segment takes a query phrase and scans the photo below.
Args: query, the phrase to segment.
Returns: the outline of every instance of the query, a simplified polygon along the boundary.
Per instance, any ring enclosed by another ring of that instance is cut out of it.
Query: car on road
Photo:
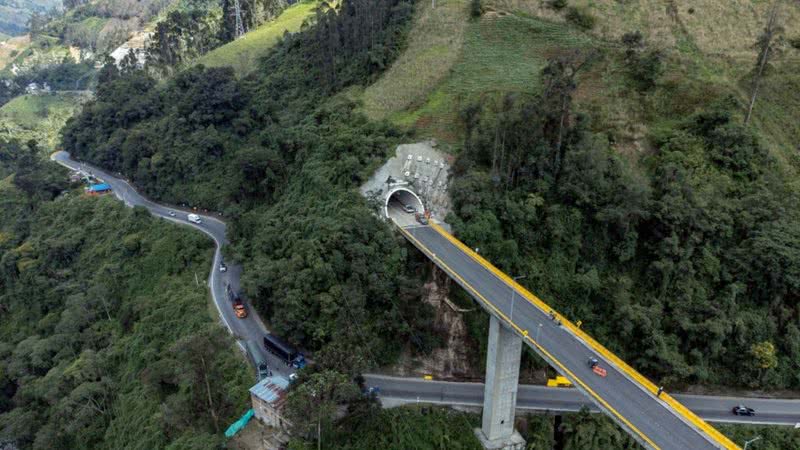
[[[376,386],[372,386],[367,388],[366,388],[361,392],[366,396],[371,396],[369,397],[375,396],[375,397],[379,396],[380,392],[381,392],[380,387]]]
[[[175,211],[169,211],[168,215],[171,217],[176,217],[176,215]]]
[[[188,214],[187,219],[190,222],[197,224],[201,224],[202,222],[201,218],[196,214]]]
[[[754,416],[756,411],[752,408],[747,407],[743,405],[737,405],[732,408],[732,412],[734,415],[741,416]]]
[[[261,362],[258,366],[258,379],[259,381],[272,375],[272,373],[268,366],[266,362]]]
[[[403,210],[407,213],[412,214],[416,212],[416,208],[414,206],[410,205],[403,205]]]
[[[589,367],[593,369],[594,368],[599,364],[599,362],[596,358],[592,357],[590,357],[588,361],[588,363]]]
[[[219,271],[221,272],[225,272],[227,271],[227,267],[224,262],[220,262]]]

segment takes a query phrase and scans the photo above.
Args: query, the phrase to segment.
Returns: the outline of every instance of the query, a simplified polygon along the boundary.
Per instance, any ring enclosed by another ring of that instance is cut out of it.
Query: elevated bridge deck
[[[556,321],[550,316],[551,308],[437,225],[406,225],[395,222],[405,237],[468,292],[488,311],[520,335],[524,343],[531,347],[644,446],[655,449],[738,449],[739,447],[666,393],[656,397],[657,387],[561,315],[555,312]],[[597,358],[607,374],[604,378],[594,373],[587,363],[590,357]]]

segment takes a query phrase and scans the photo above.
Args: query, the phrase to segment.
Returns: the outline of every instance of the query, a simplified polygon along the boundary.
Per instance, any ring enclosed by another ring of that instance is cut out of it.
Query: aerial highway
[[[525,343],[531,347],[641,443],[650,448],[683,450],[695,449],[739,448],[715,429],[697,417],[669,395],[657,396],[651,383],[573,326],[563,317],[552,311],[541,301],[438,226],[432,225],[398,225],[403,235],[477,300],[486,310],[500,318],[502,322],[519,333]],[[604,374],[599,376],[588,363],[590,359],[596,359]]]
[[[785,400],[781,399],[753,398],[701,395],[675,394],[676,398],[704,419],[716,422],[796,426],[800,421],[800,399]],[[483,383],[428,380],[418,377],[412,378],[372,374],[368,374],[364,376],[368,385],[380,388],[380,399],[385,407],[399,406],[404,404],[423,403],[438,404],[480,409],[483,405],[484,387]],[[538,385],[520,385],[517,398],[517,411],[530,411],[559,413],[579,411],[585,407],[591,412],[600,412],[596,405],[577,389],[571,388],[555,388]],[[755,416],[737,416],[730,413],[733,407],[742,404],[753,408],[757,411]]]
[[[514,304],[513,321],[533,332],[533,336],[590,388],[607,394],[614,408],[627,414],[642,413],[641,417],[631,419],[638,429],[665,443],[658,448],[715,448],[710,441],[696,432],[650,393],[638,387],[612,364],[603,362],[609,373],[603,380],[592,375],[585,359],[594,354],[588,346],[521,297],[517,294]],[[221,321],[239,342],[255,340],[273,371],[286,375],[293,371],[275,357],[264,350],[260,343],[267,329],[255,310],[248,304],[249,316],[243,320],[236,317],[225,294],[225,287],[229,282],[234,289],[239,289],[240,266],[229,264],[226,272],[219,272],[223,246],[227,243],[225,222],[213,215],[201,214],[202,224],[188,222],[187,216],[191,211],[152,202],[141,195],[124,179],[94,166],[73,160],[67,152],[55,152],[50,159],[70,169],[94,175],[111,186],[115,196],[131,207],[140,206],[149,210],[154,216],[200,230],[214,240],[216,248],[208,282]],[[413,226],[410,221],[404,221],[404,231],[425,248],[429,257],[450,270],[456,270],[461,283],[479,286],[479,295],[490,295],[501,311],[510,314],[510,287],[495,275],[487,276],[487,270],[431,226]],[[793,424],[800,420],[800,400],[674,395],[677,399],[707,420],[746,423]],[[366,375],[368,383],[380,387],[385,406],[414,402],[421,402],[468,406],[481,406],[483,397],[483,385],[478,383],[432,381],[376,375]],[[534,386],[520,386],[518,408],[524,410],[575,411],[586,405],[590,410],[599,411],[593,400],[577,389],[557,389]],[[755,417],[734,417],[729,410],[739,403],[757,409]]]

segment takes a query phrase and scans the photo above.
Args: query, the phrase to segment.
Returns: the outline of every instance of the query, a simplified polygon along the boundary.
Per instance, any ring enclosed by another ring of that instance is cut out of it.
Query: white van
[[[197,214],[188,214],[188,218],[187,216],[188,221],[196,224],[200,224],[203,222]]]

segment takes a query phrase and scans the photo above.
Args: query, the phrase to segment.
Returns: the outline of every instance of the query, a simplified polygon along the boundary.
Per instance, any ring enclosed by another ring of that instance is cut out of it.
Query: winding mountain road
[[[236,317],[226,293],[226,285],[230,284],[234,291],[239,291],[239,285],[242,268],[238,265],[229,264],[226,272],[219,272],[220,264],[223,260],[221,249],[227,243],[225,222],[214,216],[163,205],[153,202],[139,194],[126,180],[92,165],[73,160],[67,152],[60,151],[51,155],[52,160],[70,169],[91,175],[110,185],[115,196],[130,207],[139,206],[144,207],[154,216],[182,225],[192,227],[204,233],[213,239],[216,245],[212,266],[207,282],[221,321],[236,338],[241,350],[246,351],[246,341],[251,340],[256,342],[255,348],[260,352],[259,356],[267,362],[272,371],[288,376],[294,370],[288,367],[278,358],[265,350],[262,343],[267,329],[252,306],[244,299],[249,314],[244,320]],[[187,216],[191,213],[196,213],[201,217],[202,223],[196,224],[188,221]]]
[[[219,272],[219,266],[223,259],[221,249],[227,243],[225,222],[211,215],[198,213],[202,219],[201,225],[187,221],[188,211],[155,203],[142,196],[125,180],[97,167],[71,159],[67,152],[57,152],[50,156],[52,160],[69,169],[92,175],[110,185],[115,196],[130,207],[139,206],[147,208],[154,216],[182,225],[192,227],[211,237],[216,245],[213,263],[208,279],[208,284],[222,323],[236,338],[241,348],[245,348],[244,342],[252,340],[273,371],[287,375],[293,371],[274,356],[264,350],[261,341],[268,330],[251,305],[247,305],[249,316],[244,319],[237,318],[226,296],[225,287],[229,282],[233,289],[239,290],[240,266],[229,264],[227,272]],[[792,425],[800,423],[800,400],[739,397],[703,396],[675,394],[675,397],[704,419],[717,422],[729,422],[755,424]],[[472,407],[482,407],[484,389],[481,383],[438,381],[367,374],[366,378],[369,385],[381,387],[381,398],[385,407],[420,402]],[[575,389],[547,388],[540,386],[520,385],[517,409],[558,412],[575,412],[586,406],[591,411],[599,411],[589,399]],[[758,414],[753,417],[732,416],[731,408],[739,403],[755,408]]]

